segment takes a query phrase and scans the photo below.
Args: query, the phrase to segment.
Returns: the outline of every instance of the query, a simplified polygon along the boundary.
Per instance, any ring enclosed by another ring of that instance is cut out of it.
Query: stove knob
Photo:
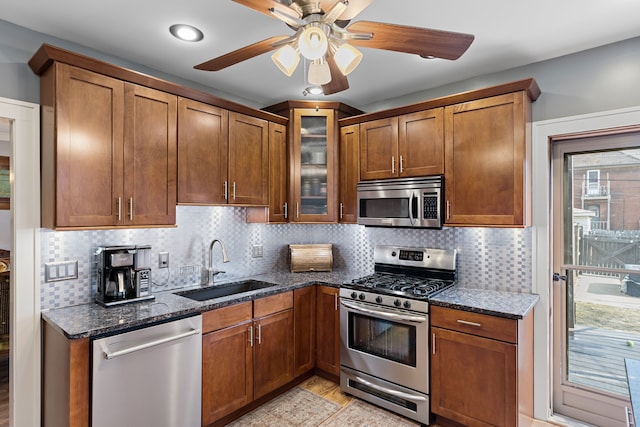
[[[397,298],[394,302],[394,304],[396,307],[400,307],[402,304],[400,300],[398,299]]]
[[[375,300],[376,302],[380,304],[381,302],[382,304],[383,299],[381,298],[383,297],[377,296]]]
[[[405,301],[403,305],[404,305],[404,307],[408,309],[411,308],[411,303],[409,301]]]
[[[357,297],[357,293],[356,292],[352,292],[351,294],[351,298],[354,299],[358,298]]]
[[[361,300],[365,300],[365,295],[364,293],[360,293],[358,297]]]

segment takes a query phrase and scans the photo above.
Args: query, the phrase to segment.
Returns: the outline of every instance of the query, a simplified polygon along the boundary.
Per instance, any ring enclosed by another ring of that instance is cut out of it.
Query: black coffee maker
[[[150,294],[151,281],[150,258],[151,247],[147,245],[143,246],[129,245],[131,246],[103,246],[98,248],[96,252],[97,278],[97,289],[96,302],[108,307],[125,303],[151,299],[155,298]]]

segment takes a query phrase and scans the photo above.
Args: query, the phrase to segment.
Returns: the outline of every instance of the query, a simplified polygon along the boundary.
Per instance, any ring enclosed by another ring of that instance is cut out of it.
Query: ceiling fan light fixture
[[[300,60],[300,56],[297,52],[291,45],[287,44],[278,49],[271,57],[276,66],[287,76],[291,76],[297,67]]]
[[[316,60],[311,63],[309,67],[308,80],[311,85],[316,85],[320,86],[329,83],[331,80],[331,75],[330,68],[327,62],[323,60]]]
[[[320,86],[310,86],[312,87],[307,87],[307,88],[303,90],[303,95],[306,96],[310,94],[313,95],[320,95],[324,93],[323,88]]]
[[[333,57],[336,63],[342,74],[346,76],[350,74],[359,64],[363,58],[363,54],[357,49],[348,43],[344,43],[336,50]]]
[[[326,33],[319,25],[313,24],[309,24],[303,29],[298,38],[298,47],[302,55],[307,59],[312,61],[320,59],[326,54],[328,47],[328,39]]]
[[[175,24],[170,26],[169,30],[172,35],[177,38],[184,41],[195,42],[202,40],[204,36],[201,30],[193,26],[185,24]]]

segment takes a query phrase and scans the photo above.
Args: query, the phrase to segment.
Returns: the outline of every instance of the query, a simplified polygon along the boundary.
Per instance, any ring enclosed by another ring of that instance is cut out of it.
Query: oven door
[[[397,309],[397,310],[356,301],[341,299],[340,325],[341,347],[340,353],[341,365],[426,394],[429,393],[428,314]]]

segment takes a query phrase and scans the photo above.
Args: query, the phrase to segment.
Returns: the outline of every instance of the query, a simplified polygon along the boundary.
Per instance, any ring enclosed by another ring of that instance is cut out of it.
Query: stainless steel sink
[[[276,284],[255,280],[245,280],[243,281],[230,283],[211,286],[204,288],[178,292],[175,294],[198,301],[202,301],[233,295],[276,286]]]

